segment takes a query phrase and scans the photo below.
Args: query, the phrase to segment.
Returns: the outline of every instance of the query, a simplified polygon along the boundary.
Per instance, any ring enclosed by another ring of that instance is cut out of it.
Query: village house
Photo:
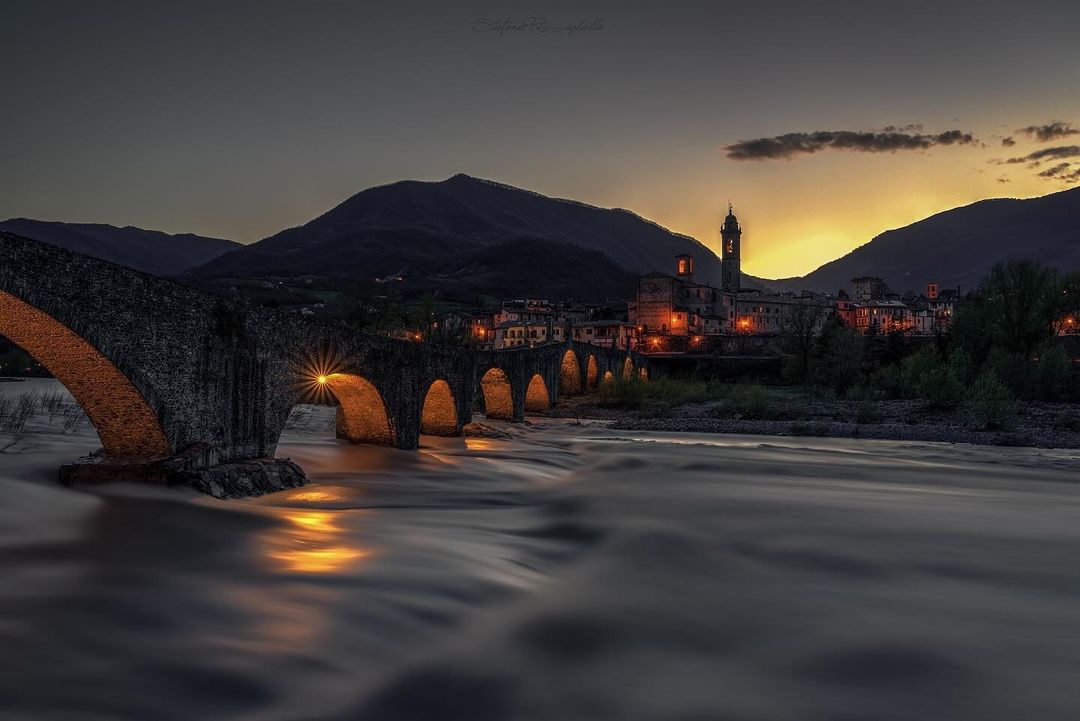
[[[877,332],[885,333],[898,332],[911,335],[932,335],[943,332],[951,323],[956,303],[960,293],[959,289],[940,289],[937,283],[929,282],[922,296],[916,297],[909,292],[901,302],[899,294],[890,292],[886,284],[879,278],[867,276],[853,279],[852,283],[856,289],[856,297],[863,299],[846,305],[842,311],[838,300],[838,312],[845,323],[865,334],[873,328]]]
[[[574,340],[604,347],[631,349],[635,346],[637,333],[636,326],[626,321],[614,320],[594,320],[575,323],[571,326]]]
[[[912,311],[902,302],[897,300],[873,300],[857,304],[855,310],[855,327],[859,332],[864,334],[872,332],[889,333],[896,332],[911,333],[914,327]]]
[[[550,342],[562,342],[565,337],[565,326],[551,321],[530,321],[508,320],[496,326],[494,332],[493,349],[501,349],[522,346],[532,346]]]

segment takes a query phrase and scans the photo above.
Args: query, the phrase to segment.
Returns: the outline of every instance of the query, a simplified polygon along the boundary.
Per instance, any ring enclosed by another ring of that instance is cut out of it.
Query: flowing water
[[[352,445],[333,439],[330,409],[313,409],[278,449],[307,469],[313,485],[257,499],[224,501],[129,483],[69,490],[54,483],[56,466],[97,447],[91,427],[64,433],[58,422],[38,417],[0,462],[0,719],[470,720],[727,719],[1080,719],[1080,452],[844,440],[629,433],[553,420],[507,427],[511,440],[425,438],[419,453]],[[54,386],[36,382],[0,384],[0,395]]]

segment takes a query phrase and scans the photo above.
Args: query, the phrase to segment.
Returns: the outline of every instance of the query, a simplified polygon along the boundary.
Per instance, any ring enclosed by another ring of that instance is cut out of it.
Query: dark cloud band
[[[1050,147],[1035,151],[1026,155],[1004,159],[998,159],[989,162],[997,165],[1010,164],[1026,164],[1028,168],[1034,169],[1042,166],[1043,162],[1060,161],[1036,173],[1037,177],[1049,180],[1064,182],[1069,185],[1080,183],[1080,166],[1069,159],[1080,158],[1080,145],[1067,145]]]
[[[977,142],[972,134],[958,130],[951,130],[936,134],[930,134],[892,131],[888,130],[884,132],[837,131],[818,131],[806,133],[793,133],[767,138],[760,138],[738,142],[724,147],[727,157],[736,160],[763,160],[786,159],[827,150],[845,150],[863,152],[892,152],[906,150],[921,150],[940,145],[954,145],[973,144]]]
[[[1051,178],[1063,175],[1071,166],[1067,161],[1056,165],[1037,174],[1041,177]]]
[[[1017,133],[1022,133],[1039,142],[1045,142],[1060,139],[1068,136],[1080,134],[1080,130],[1072,127],[1071,124],[1059,121],[1056,121],[1041,125],[1033,125],[1017,129]]]
[[[1008,164],[1031,163],[1037,163],[1046,160],[1051,160],[1080,157],[1080,146],[1076,145],[1071,145],[1067,146],[1057,146],[1046,148],[1021,156],[1010,158],[1003,161],[995,161],[995,162]]]

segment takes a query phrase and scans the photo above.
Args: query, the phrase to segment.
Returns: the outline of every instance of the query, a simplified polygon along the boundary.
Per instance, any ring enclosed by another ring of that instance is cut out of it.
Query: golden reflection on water
[[[488,438],[470,437],[466,437],[465,440],[466,448],[469,450],[490,450],[494,448],[495,444],[493,440]]]
[[[303,502],[323,502],[332,501],[340,499],[342,494],[325,490],[317,490],[308,489],[294,492],[288,496],[288,501]]]
[[[291,512],[286,512],[286,518],[301,528],[315,531],[332,532],[340,530],[335,524],[333,514],[323,511],[315,511]]]
[[[343,528],[337,522],[339,513],[323,511],[301,510],[282,510],[281,515],[293,525],[273,530],[268,540],[269,549],[267,555],[287,571],[292,572],[321,574],[340,572],[355,565],[359,560],[370,556],[370,551],[348,542]]]

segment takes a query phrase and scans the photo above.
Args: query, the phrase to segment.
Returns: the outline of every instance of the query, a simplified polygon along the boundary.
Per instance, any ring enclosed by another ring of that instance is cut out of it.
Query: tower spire
[[[735,293],[739,291],[741,283],[740,254],[741,236],[741,229],[733,212],[733,206],[729,198],[728,204],[729,210],[721,228],[722,250],[721,257],[722,289],[728,292]]]

